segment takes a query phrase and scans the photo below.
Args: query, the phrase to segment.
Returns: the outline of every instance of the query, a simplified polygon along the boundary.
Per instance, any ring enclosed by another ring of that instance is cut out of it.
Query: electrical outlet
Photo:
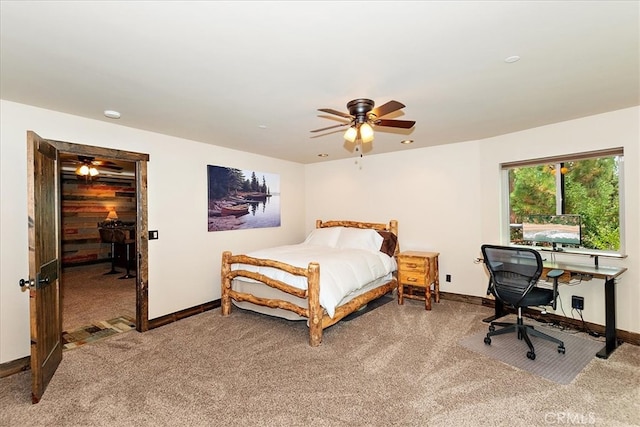
[[[451,282],[451,276],[452,275],[448,274],[446,276],[446,282]]]
[[[580,296],[577,296],[573,295],[571,304],[573,309],[582,310],[584,309],[584,298]]]

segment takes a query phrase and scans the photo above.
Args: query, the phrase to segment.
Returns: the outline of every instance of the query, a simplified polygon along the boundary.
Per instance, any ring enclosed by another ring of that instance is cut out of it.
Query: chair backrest
[[[542,273],[543,267],[543,262],[539,252],[533,249],[507,246],[481,245],[484,262],[490,274],[493,285],[493,291],[496,297],[505,302],[517,307],[522,299],[536,284]]]

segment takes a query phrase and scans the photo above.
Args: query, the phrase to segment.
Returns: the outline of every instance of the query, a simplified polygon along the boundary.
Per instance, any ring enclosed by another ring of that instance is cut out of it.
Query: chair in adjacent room
[[[517,323],[491,322],[488,332],[484,340],[485,344],[490,345],[492,336],[515,332],[519,340],[523,340],[527,343],[529,350],[526,355],[530,360],[535,360],[536,356],[534,347],[529,336],[534,336],[558,344],[558,352],[564,355],[565,351],[564,343],[560,340],[537,330],[532,326],[523,324],[522,309],[533,306],[542,306],[551,305],[555,310],[558,293],[558,278],[565,272],[561,270],[552,270],[547,273],[547,277],[553,279],[553,289],[538,287],[537,284],[543,270],[543,262],[539,253],[535,249],[508,246],[482,245],[483,260],[490,274],[491,283],[490,288],[493,295],[503,303],[517,309]],[[497,330],[496,326],[503,327]]]

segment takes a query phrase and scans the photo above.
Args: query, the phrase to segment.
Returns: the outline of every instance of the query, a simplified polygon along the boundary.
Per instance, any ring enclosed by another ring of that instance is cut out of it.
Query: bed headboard
[[[393,233],[398,238],[398,220],[390,220],[388,224],[382,223],[375,223],[344,220],[334,220],[328,221],[316,220],[316,228],[337,227],[347,227],[367,229],[372,229],[383,232],[387,231]],[[395,256],[400,252],[400,245],[398,240],[395,247]]]

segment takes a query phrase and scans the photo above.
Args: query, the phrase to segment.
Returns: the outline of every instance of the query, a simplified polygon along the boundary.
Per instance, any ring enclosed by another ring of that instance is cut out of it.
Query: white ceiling
[[[391,1],[350,2],[150,1],[0,1],[0,94],[3,99],[105,121],[104,109],[117,109],[123,116],[114,123],[302,163],[326,161],[316,155],[327,152],[329,161],[356,155],[344,147],[342,129],[313,138],[310,130],[341,123],[339,118],[316,111],[324,107],[346,112],[346,103],[353,98],[371,98],[379,105],[394,99],[407,105],[400,113],[385,117],[417,121],[413,130],[383,132],[379,126],[371,150],[373,154],[473,140],[628,107],[640,105],[639,1]],[[519,62],[505,63],[505,57],[520,55]],[[399,144],[407,137],[416,141],[410,146]]]

